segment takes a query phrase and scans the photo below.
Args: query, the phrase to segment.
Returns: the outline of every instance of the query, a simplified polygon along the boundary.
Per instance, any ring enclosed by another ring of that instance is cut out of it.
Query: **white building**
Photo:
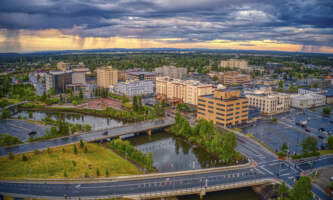
[[[269,114],[274,114],[289,111],[290,107],[290,96],[289,94],[281,93],[274,93],[272,92],[270,87],[266,88],[264,88],[256,90],[250,90],[244,91],[245,95],[249,100],[249,106],[252,107],[258,108],[262,113]]]
[[[298,90],[298,94],[304,95],[305,94],[322,94],[322,95],[327,93],[327,90],[323,90],[318,88],[304,89],[306,88],[299,88]]]
[[[116,87],[116,92],[120,94],[124,94],[131,97],[139,95],[145,96],[146,95],[150,95],[154,93],[154,85],[153,81],[149,80],[144,80],[142,81],[135,81],[119,82],[117,88]]]
[[[326,97],[323,95],[321,95],[313,93],[308,93],[306,94],[302,94],[292,95],[291,98],[291,106],[295,108],[299,108],[302,109],[315,107],[322,106],[326,104]]]
[[[86,76],[85,76],[89,71],[89,69],[87,68],[75,68],[74,70],[73,68],[72,79],[72,83],[75,84],[86,84]]]
[[[161,66],[163,67],[158,67],[154,69],[154,72],[158,74],[160,76],[169,76],[171,78],[182,79],[183,77],[187,72],[187,68],[171,66]]]

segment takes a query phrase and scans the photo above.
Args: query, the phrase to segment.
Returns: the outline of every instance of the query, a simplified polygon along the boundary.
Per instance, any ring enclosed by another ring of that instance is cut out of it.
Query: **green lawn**
[[[22,155],[15,155],[15,159],[10,160],[8,156],[4,157],[0,157],[0,179],[13,179],[36,178],[64,178],[64,170],[66,170],[67,178],[78,178],[83,177],[86,172],[88,173],[89,177],[97,177],[96,170],[99,169],[101,178],[106,176],[106,170],[109,170],[109,176],[133,175],[141,173],[139,169],[135,166],[104,147],[97,144],[89,143],[85,143],[89,152],[84,154],[84,150],[79,147],[79,144],[75,145],[77,146],[78,153],[74,154],[73,149],[73,145],[64,146],[51,149],[51,153],[49,154],[45,151],[36,155],[33,153],[27,153],[28,161],[22,161]],[[62,151],[64,147],[65,152]],[[74,160],[75,164],[72,164]]]
[[[331,149],[329,150],[320,150],[320,155],[322,155],[333,154],[333,150]]]

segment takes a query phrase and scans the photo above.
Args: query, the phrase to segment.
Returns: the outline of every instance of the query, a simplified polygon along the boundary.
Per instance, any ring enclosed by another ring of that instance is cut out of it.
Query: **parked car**
[[[108,132],[106,131],[102,134],[104,135],[108,135]]]
[[[323,132],[321,131],[325,131],[325,128],[319,128],[318,131]]]
[[[324,139],[324,137],[320,135],[317,137],[320,139]]]
[[[307,132],[311,132],[309,128],[305,128],[306,133]]]

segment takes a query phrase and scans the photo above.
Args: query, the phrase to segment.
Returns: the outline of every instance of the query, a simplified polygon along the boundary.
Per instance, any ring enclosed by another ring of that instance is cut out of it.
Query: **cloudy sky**
[[[26,52],[46,50],[88,49],[103,48],[158,48],[163,47],[186,48],[243,49],[258,50],[301,51],[308,52],[326,52],[333,53],[333,0],[0,0],[0,52]]]

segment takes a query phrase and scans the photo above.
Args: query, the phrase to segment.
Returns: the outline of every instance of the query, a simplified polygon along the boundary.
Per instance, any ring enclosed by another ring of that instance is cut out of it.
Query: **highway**
[[[171,125],[174,123],[174,119],[170,118],[166,118],[162,119],[152,120],[149,121],[133,123],[123,126],[110,129],[91,131],[83,134],[77,135],[73,135],[66,137],[37,142],[23,144],[6,148],[2,147],[0,149],[0,156],[6,155],[10,152],[16,154],[35,151],[33,150],[37,149],[42,150],[44,149],[76,143],[82,140],[88,142],[101,140],[106,138],[117,137],[123,135],[140,132],[145,131],[151,129],[156,129],[166,127]],[[108,134],[104,135],[105,132],[108,132]]]

